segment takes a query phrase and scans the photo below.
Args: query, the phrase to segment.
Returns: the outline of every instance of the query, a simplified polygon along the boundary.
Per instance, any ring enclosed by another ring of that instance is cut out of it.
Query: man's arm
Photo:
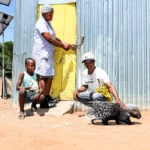
[[[56,40],[60,42],[63,42],[58,38],[56,36]]]
[[[41,34],[43,35],[42,36],[49,42],[53,45],[57,47],[60,47],[66,50],[70,49],[69,48],[69,45],[66,43],[61,42],[61,40],[57,38],[56,39],[52,37],[50,33],[46,32],[45,32]]]
[[[82,85],[79,89],[75,90],[75,91],[73,95],[74,99],[77,100],[77,97],[80,92],[83,92],[87,90],[88,86],[86,85]]]
[[[116,103],[119,103],[123,109],[125,106],[126,105],[122,102],[121,101],[118,95],[117,91],[113,85],[112,86],[111,82],[107,82],[109,83],[106,83],[106,85],[111,93],[114,97],[116,101]]]
[[[74,44],[69,44],[65,42],[60,40],[60,39],[56,37],[56,40],[64,44],[68,44],[68,45],[70,49],[74,49]]]

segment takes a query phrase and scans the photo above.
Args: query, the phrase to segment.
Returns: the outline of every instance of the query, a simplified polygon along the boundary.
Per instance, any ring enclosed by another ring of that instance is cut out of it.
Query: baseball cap
[[[43,6],[41,10],[41,13],[46,13],[50,12],[54,10],[53,7],[47,4],[43,5]]]
[[[83,55],[82,63],[86,60],[95,60],[94,55],[90,52],[88,52]]]

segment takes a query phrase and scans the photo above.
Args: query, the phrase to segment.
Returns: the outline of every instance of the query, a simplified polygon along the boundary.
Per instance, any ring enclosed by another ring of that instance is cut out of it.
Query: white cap
[[[53,7],[47,4],[43,5],[43,6],[41,10],[41,13],[46,13],[50,12],[54,10]]]
[[[95,60],[94,55],[90,52],[88,52],[83,55],[82,63],[86,60]]]

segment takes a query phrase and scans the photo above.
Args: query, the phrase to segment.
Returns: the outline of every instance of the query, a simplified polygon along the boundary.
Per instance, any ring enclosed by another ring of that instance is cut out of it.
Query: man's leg
[[[91,92],[81,92],[83,93],[79,93],[78,97],[83,100],[87,100],[88,101],[93,100],[92,97],[93,93]]]
[[[86,101],[86,100],[89,101],[97,101],[95,100],[101,101],[105,101],[106,99],[102,94],[98,93],[84,92],[83,93],[79,93],[79,98]],[[94,108],[91,108],[87,114],[87,116],[91,118],[91,119],[95,119],[95,115],[96,111]]]
[[[44,96],[45,101],[44,99],[42,104],[41,102],[40,104],[40,108],[49,108],[55,106],[55,104],[53,103],[49,103],[52,99],[49,94],[50,92],[51,87],[52,83],[52,78],[46,78],[41,76],[40,79],[40,83],[42,87]],[[40,98],[43,99],[43,97]]]
[[[52,82],[52,78],[48,78],[46,82],[46,84],[45,95],[49,95],[51,88]]]
[[[46,95],[46,88],[47,78],[46,80],[43,76],[43,79],[41,76],[39,81],[43,91],[43,94]]]
[[[51,84],[52,86],[53,77],[51,77],[47,79],[46,86],[46,95],[45,95],[49,102],[52,103],[56,103],[58,101],[51,98],[53,97],[50,96]],[[51,106],[53,106],[53,104],[48,104]]]
[[[92,97],[93,101],[97,101],[95,100],[100,101],[106,101],[106,98],[100,93],[93,93]]]
[[[96,101],[94,100],[104,101],[107,99],[100,93],[84,92],[80,93],[79,94],[79,98],[83,100],[87,100],[87,101],[91,100]]]

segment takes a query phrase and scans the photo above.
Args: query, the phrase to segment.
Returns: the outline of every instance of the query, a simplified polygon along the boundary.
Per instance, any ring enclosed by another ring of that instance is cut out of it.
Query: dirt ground
[[[150,137],[150,111],[142,111],[142,117],[140,120],[134,119],[130,119],[136,124],[132,125],[126,125],[124,124],[120,125],[116,125],[114,121],[110,121],[108,126],[102,125],[101,121],[97,121],[96,125],[92,125],[89,119],[81,117],[78,117],[79,113],[71,114],[67,114],[63,116],[59,116],[41,115],[36,114],[33,116],[28,116],[23,120],[18,120],[17,115],[18,117],[18,108],[13,108],[10,99],[0,99],[0,149],[7,150],[61,150],[92,150],[90,149],[97,150],[99,149],[104,150],[150,150],[150,145],[149,141]]]
[[[18,114],[18,109],[12,107],[10,100],[6,99],[0,99],[0,147],[6,150],[41,150],[71,150],[69,149],[76,150],[89,150],[93,149],[112,150],[150,150],[150,143],[148,142],[150,138],[150,111],[142,111],[142,117],[140,120],[132,119],[135,123],[135,125],[116,125],[115,122],[111,121],[108,126],[103,126],[99,120],[96,125],[92,125],[89,119],[81,117],[78,117],[78,114],[67,114],[63,116],[59,117],[51,116],[48,115],[40,116],[37,114],[33,116],[29,116],[22,120],[18,120],[17,116]]]

